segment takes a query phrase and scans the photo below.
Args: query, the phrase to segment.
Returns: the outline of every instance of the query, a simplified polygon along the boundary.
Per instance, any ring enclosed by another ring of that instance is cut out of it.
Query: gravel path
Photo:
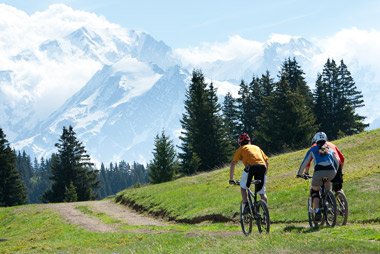
[[[86,214],[74,208],[78,206],[86,206],[95,213],[104,213],[109,217],[119,220],[129,225],[141,226],[146,225],[163,226],[167,225],[165,222],[146,216],[139,214],[125,206],[115,203],[111,200],[107,200],[105,201],[91,201],[67,203],[47,204],[41,205],[42,209],[50,208],[59,212],[62,217],[70,224],[76,225],[89,231],[104,233],[108,232],[129,233],[161,233],[168,232],[167,230],[163,231],[157,230],[158,229],[152,230],[145,228],[126,231],[118,230],[117,227],[121,225],[117,223],[107,224],[94,216]],[[241,231],[236,232],[218,231],[189,231],[191,232],[186,232],[189,237],[194,235],[207,234],[223,236],[224,237],[234,235],[242,235]],[[179,232],[177,231],[169,231],[172,232]]]
[[[59,212],[62,217],[71,224],[77,225],[87,230],[97,232],[121,232],[115,228],[120,224],[106,224],[96,217],[88,215],[74,208],[78,206],[87,206],[88,208],[96,213],[104,213],[108,216],[121,221],[129,225],[149,225],[162,226],[166,225],[164,222],[139,214],[125,206],[117,204],[109,200],[105,201],[90,201],[84,202],[62,203],[44,205],[43,207],[53,209]],[[146,231],[145,229],[140,231]]]

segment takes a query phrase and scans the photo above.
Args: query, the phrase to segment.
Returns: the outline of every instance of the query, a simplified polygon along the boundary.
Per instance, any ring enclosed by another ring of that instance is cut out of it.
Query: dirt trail
[[[50,208],[59,212],[60,214],[68,223],[76,225],[89,231],[104,233],[108,232],[131,233],[157,233],[168,232],[167,230],[163,231],[146,229],[139,229],[127,231],[118,230],[117,227],[121,225],[116,223],[106,224],[94,216],[86,214],[74,208],[78,206],[86,206],[95,213],[104,213],[109,217],[119,220],[129,225],[146,225],[163,226],[167,225],[165,222],[146,216],[137,213],[126,206],[114,203],[111,199],[104,201],[89,201],[85,202],[63,203],[41,205],[42,209]],[[209,231],[193,231],[189,232],[185,232],[189,235],[204,234],[210,234],[224,236],[239,235],[243,234],[241,232]]]
[[[71,224],[77,225],[87,230],[97,232],[122,232],[115,228],[120,224],[106,224],[96,217],[88,215],[74,208],[78,206],[87,206],[88,208],[96,213],[104,213],[108,216],[121,221],[129,225],[147,225],[164,226],[165,223],[137,213],[125,206],[117,204],[109,200],[105,201],[94,201],[80,202],[68,203],[48,204],[43,206],[46,208],[50,208],[58,211],[63,218]],[[146,231],[145,229],[140,231]]]

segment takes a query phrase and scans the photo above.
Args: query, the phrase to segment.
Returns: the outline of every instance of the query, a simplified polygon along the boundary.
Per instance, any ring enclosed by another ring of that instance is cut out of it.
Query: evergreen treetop
[[[0,206],[10,206],[21,205],[26,203],[26,189],[22,181],[22,176],[18,173],[16,164],[17,160],[16,152],[12,150],[9,144],[5,134],[0,127]]]

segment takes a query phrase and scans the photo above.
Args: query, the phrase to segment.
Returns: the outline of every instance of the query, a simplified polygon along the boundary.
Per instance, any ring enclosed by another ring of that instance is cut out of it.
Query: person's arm
[[[335,152],[332,152],[332,156],[334,161],[336,170],[337,170],[340,164],[339,161],[336,156]]]
[[[341,165],[342,170],[343,168],[343,166],[345,158],[344,157],[340,150],[339,151],[338,147],[336,147],[337,155],[339,158]]]
[[[311,148],[306,154],[306,155],[297,173],[297,176],[301,176],[302,175],[304,170],[310,161],[311,161],[312,155]]]
[[[234,180],[234,173],[235,167],[237,163],[233,161],[232,160],[230,167],[230,181]]]

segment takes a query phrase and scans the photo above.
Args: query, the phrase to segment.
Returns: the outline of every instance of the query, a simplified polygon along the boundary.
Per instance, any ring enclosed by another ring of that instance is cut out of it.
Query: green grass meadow
[[[116,196],[115,201],[128,204],[143,213],[158,217],[167,222],[167,226],[132,226],[93,210],[91,206],[79,206],[75,208],[87,215],[96,217],[104,223],[116,225],[117,229],[126,232],[114,233],[101,233],[89,232],[77,226],[67,224],[56,212],[41,205],[29,205],[6,208],[0,208],[0,253],[380,253],[380,129],[338,140],[334,142],[345,155],[346,161],[343,171],[344,175],[344,190],[349,203],[349,212],[348,225],[334,228],[322,227],[313,230],[308,226],[306,205],[310,182],[294,177],[306,152],[303,150],[271,157],[269,163],[267,190],[271,220],[271,232],[267,234],[258,234],[256,227],[249,237],[242,235],[238,219],[238,207],[241,199],[239,187],[228,185],[229,173],[229,166],[210,172],[182,178],[166,183],[124,190]],[[239,164],[235,173],[235,179],[239,179],[243,165]],[[127,231],[144,230],[145,233],[131,233]]]

